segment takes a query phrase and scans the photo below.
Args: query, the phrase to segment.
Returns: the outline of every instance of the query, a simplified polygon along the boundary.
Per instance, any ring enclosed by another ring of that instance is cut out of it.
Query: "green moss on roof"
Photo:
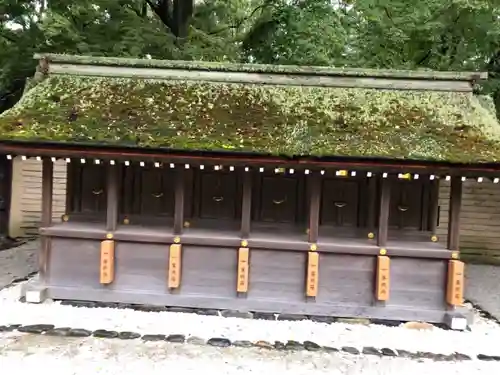
[[[17,105],[0,116],[0,130],[2,139],[119,145],[204,151],[235,150],[277,155],[287,155],[380,157],[458,162],[479,162],[500,161],[500,127],[494,115],[469,93],[425,92],[285,86],[149,80],[126,78],[104,78],[55,75],[49,77],[27,92]]]

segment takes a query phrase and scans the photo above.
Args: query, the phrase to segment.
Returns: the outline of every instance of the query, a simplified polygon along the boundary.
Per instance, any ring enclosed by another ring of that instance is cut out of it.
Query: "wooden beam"
[[[249,248],[241,247],[238,251],[238,259],[237,282],[237,293],[248,293],[249,275]]]
[[[448,229],[447,248],[450,250],[458,251],[459,247],[460,218],[460,214],[462,195],[462,182],[461,177],[457,176],[451,177],[451,184],[449,206],[449,216]]]
[[[458,260],[450,260],[448,264],[447,291],[447,303],[452,306],[460,306],[463,304],[464,282],[464,263]]]
[[[387,178],[381,178],[381,190],[380,209],[378,227],[377,245],[380,247],[385,247],[387,244],[387,240],[389,219],[390,197],[390,187],[391,181]]]
[[[173,244],[170,246],[169,257],[168,280],[168,287],[171,289],[179,288],[181,279],[182,259],[182,251],[181,253],[182,245],[180,244]]]
[[[376,297],[378,301],[388,301],[390,294],[390,258],[387,256],[378,256],[377,263],[377,271],[376,276],[377,274],[376,289]]]
[[[253,175],[250,171],[244,172],[243,181],[242,209],[241,220],[241,238],[248,239],[250,235],[251,227],[252,190]]]
[[[175,185],[175,198],[174,221],[174,234],[179,235],[182,233],[184,220],[184,214],[185,192],[185,186],[186,174],[184,170],[180,169],[176,172]]]
[[[439,180],[436,179],[431,181],[430,186],[430,193],[429,202],[430,208],[429,213],[428,230],[435,236],[438,223],[439,203]]]
[[[107,165],[107,182],[106,180],[107,188],[107,207],[106,230],[108,232],[113,232],[116,230],[118,219],[119,190],[119,183],[118,166],[114,165]]]
[[[319,254],[313,250],[308,253],[307,275],[306,284],[306,296],[311,297],[316,297],[318,293],[319,275]]]
[[[308,239],[309,243],[315,244],[318,240],[319,230],[320,210],[321,200],[321,179],[319,175],[313,174],[314,175],[309,175],[311,184],[310,187],[310,197],[309,216]]]
[[[100,284],[111,284],[114,279],[114,261],[115,257],[114,254],[115,248],[115,244],[113,240],[105,240],[101,242],[100,255]]]
[[[366,226],[369,233],[375,234],[375,224],[377,196],[377,179],[373,177],[369,177],[371,178],[367,178],[367,209]]]
[[[42,194],[41,211],[41,227],[45,228],[50,227],[52,222],[53,198],[53,163],[50,158],[43,158],[42,165]],[[48,266],[50,254],[50,239],[46,236],[41,236],[41,247],[38,259],[40,279],[44,284],[48,279]]]

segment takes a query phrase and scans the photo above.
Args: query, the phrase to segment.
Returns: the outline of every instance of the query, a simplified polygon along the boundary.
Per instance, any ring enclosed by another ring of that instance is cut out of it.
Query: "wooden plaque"
[[[238,260],[237,283],[237,292],[244,293],[248,292],[248,287],[249,265],[249,248],[239,248],[238,255]]]
[[[308,255],[307,278],[306,283],[306,295],[309,297],[316,297],[318,292],[319,268],[319,254],[316,252],[309,252]]]
[[[100,284],[109,284],[113,282],[114,278],[114,240],[106,240],[101,242],[100,255]]]
[[[168,288],[177,288],[180,286],[181,274],[181,244],[173,244],[170,246],[169,257],[168,282]]]
[[[464,263],[458,260],[450,260],[448,266],[447,298],[447,303],[453,306],[459,306],[463,304],[464,280]]]
[[[378,256],[377,267],[376,295],[377,300],[381,301],[385,301],[389,300],[390,290],[390,258],[387,256]]]

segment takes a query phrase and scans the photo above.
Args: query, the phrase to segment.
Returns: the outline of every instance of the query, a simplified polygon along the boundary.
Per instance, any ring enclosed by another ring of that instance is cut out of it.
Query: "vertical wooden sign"
[[[316,297],[318,293],[319,268],[319,254],[313,251],[308,253],[307,277],[306,284],[306,295],[309,297]]]
[[[381,301],[385,301],[389,300],[390,290],[390,258],[387,256],[378,256],[377,265],[377,271],[376,292],[376,296],[377,300]]]
[[[455,306],[459,306],[463,304],[464,280],[464,263],[460,261],[456,260],[450,260],[448,266],[448,272],[447,295],[447,301],[449,305]]]
[[[114,240],[106,240],[101,242],[100,255],[100,284],[109,284],[113,282],[114,278]]]
[[[238,255],[238,260],[237,283],[237,293],[248,293],[249,267],[249,248],[239,248]]]
[[[181,244],[173,244],[170,246],[169,257],[168,282],[168,288],[177,288],[180,286],[181,274]]]

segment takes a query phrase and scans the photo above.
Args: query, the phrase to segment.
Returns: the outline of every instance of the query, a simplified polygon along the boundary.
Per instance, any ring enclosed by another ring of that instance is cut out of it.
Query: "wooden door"
[[[80,180],[78,185],[80,189],[80,213],[89,213],[106,212],[106,169],[105,165],[86,164],[81,166],[80,172],[79,174]]]
[[[321,225],[356,227],[358,223],[359,185],[357,181],[342,179],[328,179],[323,182],[321,213]]]
[[[293,177],[283,176],[264,176],[261,181],[261,189],[260,206],[258,212],[258,220],[266,222],[285,223],[294,223],[297,219],[298,204],[297,203],[299,184],[299,180]]]
[[[199,217],[202,219],[236,219],[238,207],[241,203],[238,197],[238,175],[234,172],[215,171],[211,172],[208,171],[200,173],[199,180]]]
[[[138,201],[140,214],[150,216],[173,216],[174,208],[174,174],[170,169],[156,168],[143,168],[136,169],[137,182],[139,191],[135,193],[141,198]]]
[[[11,186],[12,166],[12,162],[3,156],[4,157],[0,157],[0,236],[7,235],[8,233],[10,210]]]
[[[389,225],[394,228],[405,229],[414,229],[419,230],[422,226],[423,190],[423,184],[419,181],[404,181],[393,181],[391,188],[391,201],[390,208]]]

